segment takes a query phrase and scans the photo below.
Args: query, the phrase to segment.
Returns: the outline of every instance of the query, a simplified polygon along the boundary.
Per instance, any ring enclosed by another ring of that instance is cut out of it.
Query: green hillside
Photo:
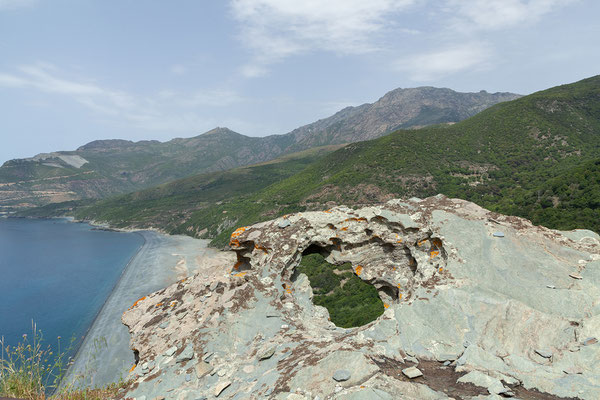
[[[22,211],[19,215],[33,217],[43,217],[75,214],[77,217],[102,221],[109,221],[114,227],[156,227],[169,232],[176,230],[189,219],[194,212],[228,201],[233,197],[242,200],[245,195],[257,192],[273,183],[284,180],[305,168],[323,155],[338,149],[341,146],[325,146],[288,155],[272,161],[225,171],[197,175],[154,187],[149,189],[94,202],[87,200],[73,201],[54,204]],[[222,222],[224,227],[228,224],[226,213],[222,213]],[[187,234],[198,235],[198,232],[190,230]]]
[[[576,83],[552,88],[509,102],[498,104],[464,121],[451,125],[442,125],[416,130],[400,130],[379,139],[351,144],[315,160],[294,175],[278,174],[262,181],[268,185],[243,186],[249,183],[230,182],[222,187],[221,197],[217,203],[189,191],[165,192],[153,201],[159,202],[186,201],[206,201],[206,205],[190,212],[173,222],[158,224],[170,232],[213,238],[213,244],[223,245],[234,227],[272,218],[280,214],[309,209],[322,209],[334,204],[358,205],[364,203],[382,202],[394,197],[425,197],[439,193],[472,201],[492,210],[527,217],[537,223],[560,229],[588,228],[600,231],[597,200],[600,196],[598,165],[600,157],[600,77],[596,76]],[[99,218],[121,226],[132,221],[121,217],[141,207],[135,198],[134,194],[131,203],[113,207],[106,203],[80,209],[77,216],[84,218]],[[162,218],[150,208],[145,207],[145,219],[158,221]],[[172,215],[177,211],[167,208],[160,209],[162,214]]]
[[[380,137],[398,128],[417,128],[426,124],[456,122],[469,117],[492,105],[520,97],[511,93],[461,93],[442,88],[422,87],[409,89],[394,89],[376,102],[355,107],[347,107],[331,116],[300,127],[286,134],[261,137],[248,137],[224,128],[216,128],[196,137],[175,139],[165,142],[154,141],[96,140],[75,150],[39,154],[30,158],[10,160],[0,166],[0,213],[70,200],[97,199],[144,189],[197,174],[221,171],[271,160],[280,156],[322,146],[337,145]]]
[[[469,200],[495,211],[530,218],[537,223],[560,229],[587,228],[600,231],[597,205],[584,203],[576,196],[585,189],[589,198],[599,198],[598,174],[588,173],[593,160],[600,157],[600,76],[550,89],[510,102],[499,104],[469,119],[451,126],[437,126],[415,131],[398,131],[377,140],[351,144],[319,160],[298,174],[276,183],[246,199],[237,199],[195,212],[176,232],[184,233],[189,229],[207,229],[207,236],[215,238],[214,244],[224,244],[231,230],[218,226],[224,211],[230,220],[237,220],[236,225],[244,225],[292,211],[324,208],[331,204],[358,204],[384,201],[392,197],[430,196],[438,193]],[[562,200],[549,210],[545,201],[538,200],[537,193],[541,191],[546,198],[554,197],[554,190]],[[556,182],[571,182],[571,186],[552,185]]]

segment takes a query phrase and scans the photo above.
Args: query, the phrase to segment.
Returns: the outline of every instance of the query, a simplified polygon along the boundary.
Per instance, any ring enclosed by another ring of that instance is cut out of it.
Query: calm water
[[[134,233],[122,233],[93,230],[88,224],[72,223],[65,220],[0,219],[0,336],[4,336],[5,343],[14,344],[22,340],[23,333],[31,336],[31,324],[32,318],[41,330],[47,344],[55,345],[58,336],[62,336],[61,345],[68,342],[71,337],[81,339],[112,290],[124,268],[143,243],[143,237]]]

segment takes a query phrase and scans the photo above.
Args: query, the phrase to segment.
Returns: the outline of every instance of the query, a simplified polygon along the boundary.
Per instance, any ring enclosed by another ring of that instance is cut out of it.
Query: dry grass
[[[99,400],[115,398],[119,390],[127,384],[123,382],[115,383],[103,388],[78,388],[73,385],[59,386],[69,364],[69,360],[64,359],[71,348],[61,349],[60,336],[58,340],[56,355],[49,345],[44,346],[42,335],[32,321],[32,336],[23,335],[23,340],[16,346],[5,345],[4,338],[0,339],[0,397],[6,397],[36,400]]]

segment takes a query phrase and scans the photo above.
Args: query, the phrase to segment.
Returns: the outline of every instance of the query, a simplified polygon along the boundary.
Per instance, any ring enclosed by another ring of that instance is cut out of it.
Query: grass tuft
[[[114,383],[102,388],[79,388],[72,384],[60,386],[62,380],[71,360],[66,356],[72,348],[73,341],[65,350],[61,349],[61,337],[57,338],[57,349],[55,354],[50,345],[45,345],[42,332],[38,330],[36,324],[32,321],[32,336],[24,334],[21,342],[14,346],[5,345],[3,336],[0,340],[0,397],[10,397],[22,399],[41,400],[98,400],[112,398],[116,396],[120,389],[126,386],[125,382]]]

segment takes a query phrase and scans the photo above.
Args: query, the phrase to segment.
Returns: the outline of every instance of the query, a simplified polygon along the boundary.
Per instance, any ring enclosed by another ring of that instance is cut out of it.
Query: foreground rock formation
[[[600,398],[600,236],[590,231],[559,232],[535,226],[523,219],[495,214],[468,202],[439,196],[426,199],[392,200],[384,205],[356,210],[340,206],[324,212],[298,213],[237,230],[232,236],[231,245],[239,262],[215,270],[213,276],[194,276],[139,300],[122,316],[132,335],[131,346],[139,360],[131,374],[135,382],[124,396],[139,398],[200,399],[204,398],[235,399],[262,398],[291,399],[456,399],[513,397],[525,399]],[[320,252],[331,262],[352,262],[354,273],[377,288],[386,309],[383,315],[368,325],[350,329],[339,328],[329,321],[327,309],[312,304],[312,291],[306,276],[294,273],[303,253]]]

